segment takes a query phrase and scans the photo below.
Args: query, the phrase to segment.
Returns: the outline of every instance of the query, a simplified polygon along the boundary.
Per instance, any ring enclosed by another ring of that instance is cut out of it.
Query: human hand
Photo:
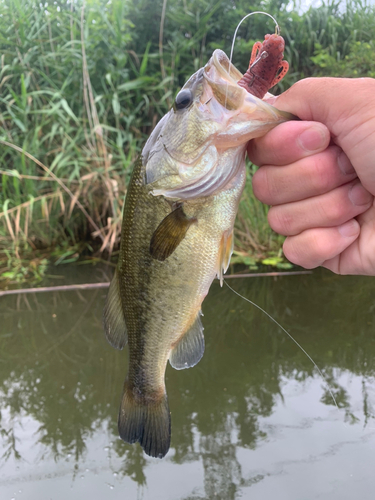
[[[307,268],[322,266],[340,274],[375,275],[375,79],[310,78],[300,81],[280,96],[269,101],[278,108],[293,113],[304,121],[283,123],[264,136],[249,143],[248,154],[251,161],[261,167],[253,176],[253,188],[255,196],[261,201],[272,206],[269,211],[268,219],[271,227],[277,232],[287,236],[283,247],[285,256],[292,262]]]

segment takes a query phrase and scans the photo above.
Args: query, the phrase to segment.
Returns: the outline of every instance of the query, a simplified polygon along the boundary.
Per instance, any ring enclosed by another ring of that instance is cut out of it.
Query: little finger
[[[360,233],[360,227],[357,220],[353,219],[337,227],[319,228],[309,229],[295,236],[287,237],[284,243],[283,248],[284,253],[288,260],[307,269],[312,269],[321,265],[327,261],[331,261],[337,257],[357,239]]]

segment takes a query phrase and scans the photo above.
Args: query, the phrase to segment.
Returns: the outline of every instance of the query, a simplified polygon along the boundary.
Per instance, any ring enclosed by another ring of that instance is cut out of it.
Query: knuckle
[[[330,160],[328,153],[320,155],[312,159],[313,165],[312,171],[310,177],[310,184],[316,194],[321,194],[329,191],[331,182],[328,169]]]
[[[326,221],[325,225],[332,225],[340,222],[343,216],[343,206],[341,200],[337,200],[336,203],[332,202],[333,201],[322,203],[321,206],[322,220]]]
[[[324,230],[324,232],[318,229],[319,230],[308,230],[296,236],[289,237],[285,240],[283,249],[286,257],[291,261],[296,264],[306,268],[311,269],[323,264],[324,262],[337,256],[340,252],[340,245],[336,238]]]
[[[263,168],[258,169],[253,176],[252,181],[252,187],[255,197],[265,204],[266,196],[268,189],[267,182],[268,184],[267,175],[265,172],[265,167],[261,167]]]
[[[269,168],[265,166],[261,168],[254,174],[252,182],[253,190],[256,197],[262,202],[271,205],[277,203],[277,191],[273,176],[272,175]]]
[[[315,258],[315,259],[319,264],[332,257],[333,257],[336,251],[336,245],[335,241],[328,238],[323,238],[319,236],[316,232],[312,232],[310,237],[311,241],[310,240],[311,251]]]
[[[306,234],[300,234],[302,235],[292,236],[287,238],[284,243],[283,249],[284,253],[288,260],[307,269],[312,269],[320,265],[325,259],[321,255],[319,247],[319,242],[311,234],[308,238]],[[314,245],[318,242],[318,246]]]
[[[295,218],[288,212],[290,211],[285,210],[281,207],[272,207],[269,211],[268,216],[268,220],[269,224],[274,231],[282,235],[286,235],[286,236],[294,234]]]
[[[283,250],[284,254],[288,260],[295,264],[303,267],[309,269],[316,266],[312,265],[305,248],[303,244],[300,243],[300,238],[291,236],[293,237],[287,237],[283,245]]]

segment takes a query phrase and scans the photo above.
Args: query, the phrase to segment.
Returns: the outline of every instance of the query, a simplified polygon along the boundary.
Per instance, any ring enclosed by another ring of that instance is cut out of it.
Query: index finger
[[[291,121],[280,124],[269,132],[264,136],[250,141],[247,149],[249,158],[253,163],[259,167],[266,164],[275,165],[286,165],[294,162],[300,159],[320,152],[325,150],[329,144],[330,140],[330,133],[327,127],[323,124],[319,122],[299,121]]]

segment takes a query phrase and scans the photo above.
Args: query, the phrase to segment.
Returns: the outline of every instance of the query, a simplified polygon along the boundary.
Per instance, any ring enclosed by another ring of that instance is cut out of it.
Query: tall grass
[[[159,119],[169,108],[178,89],[190,75],[206,62],[215,48],[219,47],[228,52],[236,24],[250,10],[264,10],[276,16],[286,39],[286,57],[292,69],[278,90],[282,90],[302,77],[344,71],[346,76],[373,76],[372,59],[375,24],[374,8],[356,0],[351,0],[346,6],[341,2],[331,2],[299,15],[297,3],[291,11],[281,0],[265,0],[249,7],[248,1],[206,0],[91,0],[84,5],[83,0],[72,0],[41,3],[34,0],[0,0],[0,274],[9,272],[13,256],[19,258],[31,251],[55,248],[62,256],[73,245],[75,254],[95,250],[111,253],[119,244],[121,212],[132,163],[139,153],[146,138]],[[258,258],[281,245],[266,224],[267,210],[254,199],[249,186],[241,205],[237,238],[237,250],[242,256],[250,251]],[[266,16],[255,16],[241,27],[235,48],[234,63],[244,70],[247,66],[252,44],[274,29]]]

